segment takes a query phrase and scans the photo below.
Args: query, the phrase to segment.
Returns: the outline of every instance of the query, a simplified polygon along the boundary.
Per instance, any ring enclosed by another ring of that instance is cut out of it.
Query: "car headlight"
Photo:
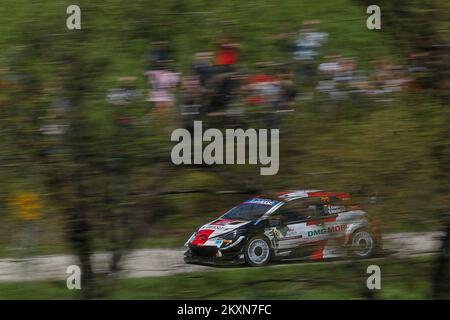
[[[234,240],[245,234],[245,230],[243,229],[236,229],[238,230],[234,230],[220,237],[223,239],[226,240]]]

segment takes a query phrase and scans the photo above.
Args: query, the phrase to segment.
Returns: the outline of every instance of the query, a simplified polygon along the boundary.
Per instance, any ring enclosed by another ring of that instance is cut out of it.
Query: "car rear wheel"
[[[261,266],[265,265],[270,261],[271,257],[271,249],[269,244],[265,237],[258,236],[250,239],[246,244],[244,252],[245,260],[249,265],[254,266]]]
[[[362,258],[366,258],[370,257],[374,253],[375,247],[375,241],[373,237],[369,231],[365,229],[359,229],[354,232],[351,239],[351,245],[353,254],[358,257]]]

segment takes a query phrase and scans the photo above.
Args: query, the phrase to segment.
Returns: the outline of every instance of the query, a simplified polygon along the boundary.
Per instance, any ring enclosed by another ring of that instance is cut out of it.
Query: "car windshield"
[[[246,201],[228,211],[223,217],[224,218],[242,220],[250,221],[258,219],[270,209],[274,206],[280,202],[270,199],[254,198]]]

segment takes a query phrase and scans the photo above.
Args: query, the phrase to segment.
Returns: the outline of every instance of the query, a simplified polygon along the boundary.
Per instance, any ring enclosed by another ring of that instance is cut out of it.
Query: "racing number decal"
[[[275,242],[278,249],[284,249],[296,247],[300,245],[304,241],[306,234],[306,222],[301,222],[299,223],[288,224],[282,227],[276,227],[272,229],[272,233],[274,237]]]

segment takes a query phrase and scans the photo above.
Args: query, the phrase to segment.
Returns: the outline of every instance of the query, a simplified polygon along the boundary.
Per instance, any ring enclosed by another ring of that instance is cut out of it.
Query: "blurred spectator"
[[[367,94],[373,95],[393,93],[402,91],[408,80],[405,76],[402,67],[392,65],[381,59],[373,62],[375,66],[375,71],[371,76],[371,80],[361,71],[357,69],[357,63],[355,59],[351,58],[343,58],[339,56],[327,56],[319,66],[320,79],[315,89],[320,93],[325,94],[331,99],[336,100],[348,98],[350,94],[354,96],[358,95]]]
[[[273,75],[270,69],[274,67],[273,62],[261,62],[257,63],[258,73],[248,77],[248,89],[250,93],[246,100],[248,104],[257,107],[264,116],[265,127],[272,128],[277,125],[277,118],[274,112],[278,111],[281,103],[282,89],[280,82],[276,75]]]
[[[339,73],[343,72],[341,63],[340,62],[341,56],[326,56],[323,61],[318,67],[320,74],[320,79],[315,89],[320,93],[326,94],[329,98],[334,99],[338,99],[343,98],[347,95],[338,89],[338,85]]]
[[[280,71],[278,76],[280,89],[279,106],[278,111],[291,111],[292,109],[290,105],[291,102],[294,101],[297,94],[296,86],[293,80],[293,76],[292,72],[288,69],[284,69]]]
[[[200,82],[201,87],[205,87],[208,80],[213,70],[212,69],[212,61],[213,53],[211,52],[199,52],[195,54],[194,61],[192,65],[192,67],[194,71],[198,77]]]
[[[295,41],[293,51],[293,58],[296,60],[306,60],[306,61],[315,59],[319,55],[319,51],[322,46],[328,37],[328,33],[322,32],[317,31],[317,27],[321,20],[306,20],[303,22],[303,26],[298,35]]]
[[[170,46],[168,41],[156,41],[151,43],[150,53],[148,54],[147,63],[147,69],[150,70],[156,69],[158,65],[159,61],[167,61],[172,59],[172,54]]]
[[[275,77],[268,72],[268,67],[272,64],[267,62],[260,62],[256,64],[258,71],[254,74],[248,77],[248,89],[250,94],[247,98],[247,102],[251,105],[268,107],[272,107],[279,89]]]
[[[239,50],[240,46],[237,42],[233,42],[229,37],[224,37],[219,40],[217,48],[215,54],[214,64],[217,72],[228,72],[233,71],[234,67],[239,59]]]
[[[135,88],[136,77],[118,77],[118,87],[109,90],[107,96],[108,102],[113,105],[118,106],[114,111],[114,122],[119,125],[126,126],[130,125],[132,120],[128,114],[128,110],[125,108],[121,108],[121,106],[126,106],[131,103],[135,102],[141,97],[141,93]]]
[[[151,86],[151,90],[147,101],[152,102],[154,106],[154,110],[157,114],[173,106],[175,98],[172,92],[174,88],[179,84],[180,78],[179,74],[169,70],[169,65],[170,61],[159,61],[156,66],[156,69],[148,71],[144,74],[147,76]]]
[[[202,103],[202,88],[198,76],[187,76],[183,77],[181,85],[181,111],[182,127],[190,129],[193,125],[193,121],[197,119],[200,114],[200,110]]]
[[[380,59],[372,62],[375,67],[375,71],[373,77],[373,81],[374,89],[368,92],[374,94],[384,94],[402,91],[404,86],[408,81],[404,76],[402,70],[399,66],[395,66],[389,63],[385,59]]]
[[[118,77],[119,88],[114,88],[109,90],[107,96],[108,102],[114,105],[123,105],[128,104],[133,101],[140,97],[140,92],[135,88],[135,84],[136,78],[134,77]]]
[[[328,37],[328,33],[317,31],[317,27],[321,20],[304,20],[302,28],[297,35],[293,47],[293,59],[298,62],[297,73],[297,77],[300,83],[310,83],[316,72],[316,66],[315,59],[319,56],[321,48]]]

